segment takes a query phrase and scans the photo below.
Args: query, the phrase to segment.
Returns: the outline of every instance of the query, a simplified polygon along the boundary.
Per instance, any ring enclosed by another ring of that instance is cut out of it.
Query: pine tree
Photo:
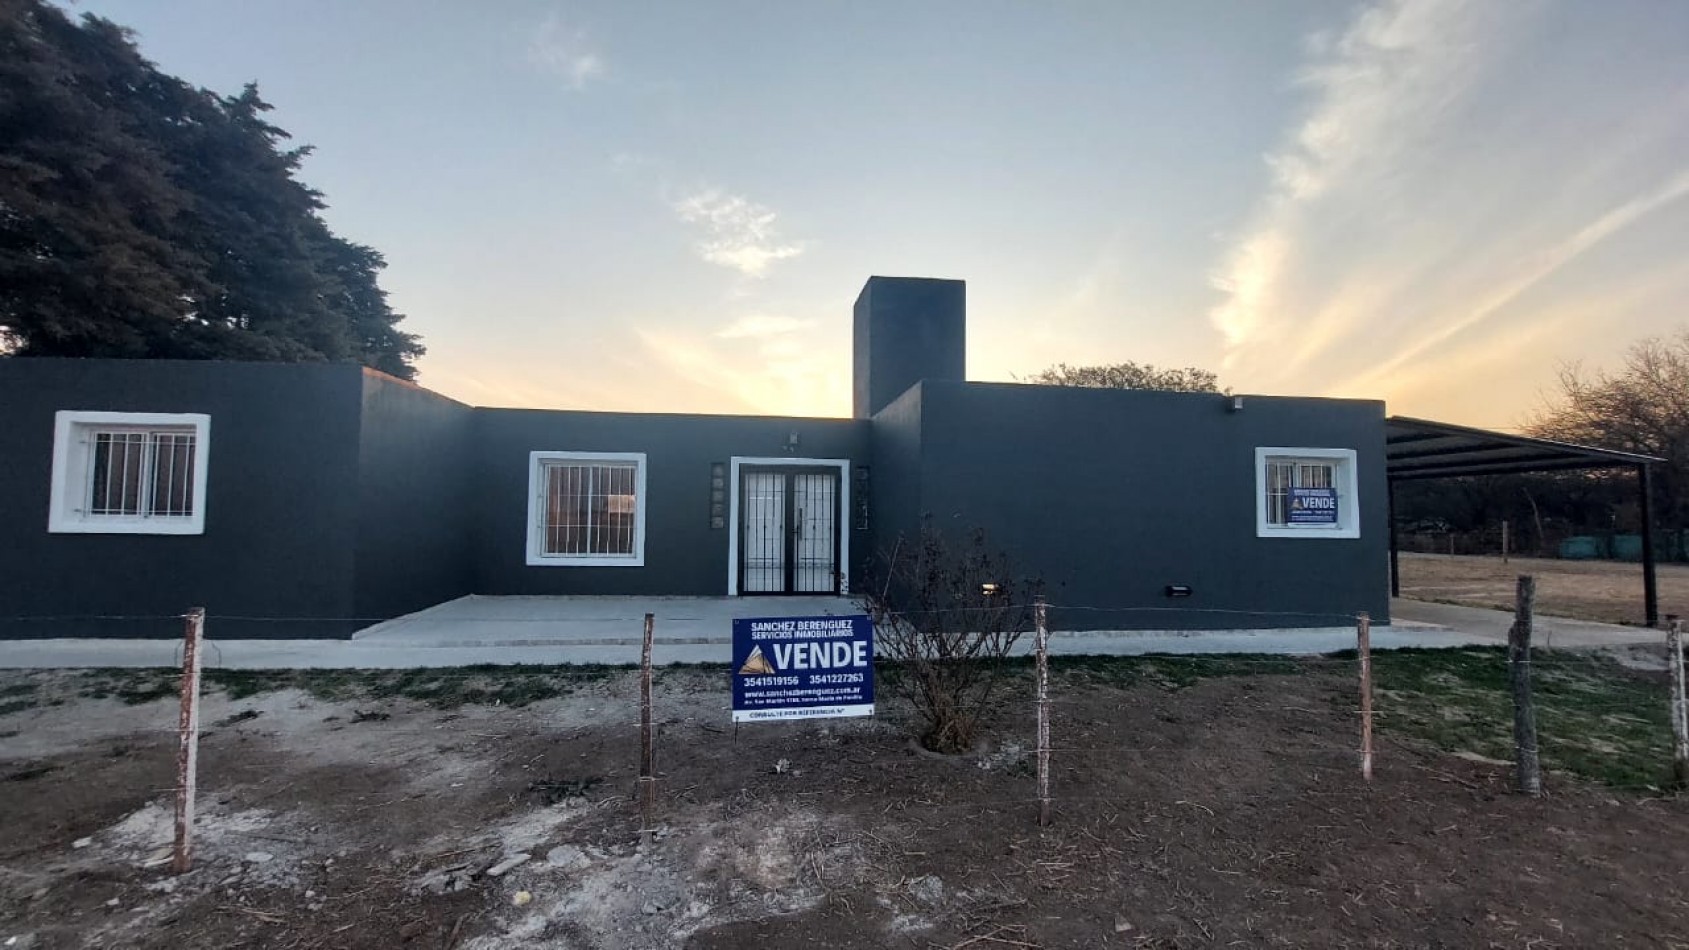
[[[141,55],[127,30],[90,14],[77,23],[43,0],[0,0],[0,346],[18,355],[359,362],[408,379],[423,348],[414,335],[403,332],[377,281],[385,262],[378,252],[335,236],[322,219],[323,197],[297,179],[308,149],[288,147],[289,135],[264,119],[271,108],[252,84],[235,96],[220,96],[163,73]]]

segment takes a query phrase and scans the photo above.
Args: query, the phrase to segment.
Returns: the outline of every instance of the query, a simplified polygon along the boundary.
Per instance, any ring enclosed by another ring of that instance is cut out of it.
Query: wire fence
[[[993,708],[993,729],[1023,739],[1020,758],[1003,767],[1033,781],[957,792],[958,800],[904,799],[887,803],[888,810],[1034,810],[1045,823],[1090,805],[1128,806],[1141,801],[1128,793],[1099,793],[1065,780],[1072,773],[1127,769],[1149,772],[1188,757],[1202,740],[1200,730],[1160,727],[1139,717],[1131,738],[1122,741],[1095,691],[1109,688],[1118,707],[1219,678],[1291,677],[1313,688],[1257,691],[1217,702],[1202,723],[1238,740],[1258,735],[1257,746],[1329,778],[1296,787],[1301,796],[1352,797],[1372,781],[1437,781],[1491,791],[1506,779],[1528,794],[1544,788],[1540,776],[1532,782],[1533,761],[1545,772],[1550,793],[1559,783],[1591,781],[1633,791],[1662,791],[1689,779],[1689,710],[1683,694],[1681,627],[1674,617],[1645,670],[1590,652],[1532,650],[1531,606],[1522,596],[1510,646],[1372,651],[1365,614],[1206,608],[1113,607],[1053,602],[1043,605],[1039,645],[1075,631],[1050,631],[1048,617],[1086,617],[1088,627],[1163,616],[1277,618],[1303,628],[1351,631],[1352,639],[1321,655],[1161,653],[1131,656],[1043,655],[1046,680],[1005,657],[1007,690]],[[89,695],[141,700],[179,698],[178,722],[137,722],[135,731],[178,739],[178,783],[154,791],[177,796],[181,841],[190,841],[197,770],[201,681],[232,696],[277,673],[223,668],[214,633],[218,620],[287,624],[370,619],[206,615],[190,611],[179,614],[4,617],[0,620],[47,625],[88,621],[181,624],[186,633],[177,648],[177,671],[88,672]],[[524,705],[608,675],[601,667],[501,665],[494,667],[367,671],[293,670],[282,681],[324,697],[410,698],[424,702]],[[664,716],[666,679],[651,672],[651,615],[570,619],[570,623],[623,626],[631,643],[643,625],[642,701],[628,718],[602,717],[579,728],[629,730],[629,761],[637,760],[637,779],[627,793],[599,794],[599,807],[637,806],[639,832],[651,834],[676,790],[697,789],[696,775],[659,769],[662,748],[741,728],[699,716]],[[555,619],[506,617],[490,612],[460,622],[557,623]],[[191,845],[179,847],[178,870],[191,865]],[[881,678],[895,681],[899,668],[880,661]],[[470,736],[496,742],[515,734],[475,732]],[[400,752],[388,764],[414,762],[415,752]],[[22,711],[12,706],[0,695],[0,716]],[[578,641],[558,641],[559,660]],[[1189,806],[1205,808],[1193,792]]]

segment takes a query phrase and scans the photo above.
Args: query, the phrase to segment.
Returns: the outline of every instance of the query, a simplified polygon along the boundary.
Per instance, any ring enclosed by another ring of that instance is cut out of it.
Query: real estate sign
[[[1335,489],[1327,488],[1290,488],[1289,525],[1334,526],[1338,524],[1338,501]]]
[[[872,715],[874,710],[873,657],[873,626],[869,616],[742,618],[733,620],[732,717],[734,722]]]

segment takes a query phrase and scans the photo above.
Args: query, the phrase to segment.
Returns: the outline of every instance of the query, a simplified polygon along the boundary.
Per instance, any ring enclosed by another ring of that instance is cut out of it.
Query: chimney
[[[869,418],[922,379],[956,381],[965,380],[965,282],[960,280],[872,276],[868,280],[854,305],[854,418]]]

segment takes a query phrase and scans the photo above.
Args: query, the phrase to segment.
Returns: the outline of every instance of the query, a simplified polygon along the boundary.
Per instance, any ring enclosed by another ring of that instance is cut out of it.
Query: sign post
[[[810,617],[742,618],[733,620],[732,719],[734,723],[776,720],[869,716],[874,713],[873,654],[873,623],[867,615]]]

